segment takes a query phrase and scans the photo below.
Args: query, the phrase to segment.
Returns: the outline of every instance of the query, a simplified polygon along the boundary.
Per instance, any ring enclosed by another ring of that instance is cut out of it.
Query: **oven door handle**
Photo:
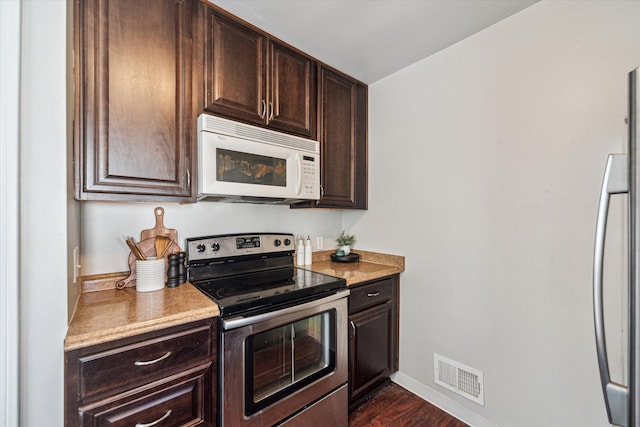
[[[283,309],[248,317],[239,316],[223,320],[222,325],[225,330],[230,330],[269,320],[274,318],[299,312],[311,308],[347,297],[350,293],[350,290],[346,289],[321,299],[311,301]]]

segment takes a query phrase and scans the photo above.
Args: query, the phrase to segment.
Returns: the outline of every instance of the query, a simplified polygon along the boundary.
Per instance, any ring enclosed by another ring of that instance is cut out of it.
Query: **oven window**
[[[335,316],[335,309],[247,337],[246,343],[245,364],[246,415],[250,415],[323,376],[335,370]]]
[[[217,165],[217,180],[227,182],[286,187],[286,159],[282,159],[218,148],[216,149]]]

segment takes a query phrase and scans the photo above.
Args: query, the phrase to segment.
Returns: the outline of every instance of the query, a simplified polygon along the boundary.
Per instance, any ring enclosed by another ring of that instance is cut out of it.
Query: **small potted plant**
[[[338,251],[336,251],[336,254],[339,255],[339,251],[342,251],[343,255],[349,255],[351,247],[356,241],[355,235],[350,235],[346,234],[344,230],[342,232],[336,239]]]

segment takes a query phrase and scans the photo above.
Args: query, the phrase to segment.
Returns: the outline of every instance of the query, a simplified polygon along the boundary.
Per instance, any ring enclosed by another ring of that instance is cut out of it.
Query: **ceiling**
[[[237,16],[314,57],[366,83],[370,84],[435,53],[533,4],[539,0],[208,0]]]

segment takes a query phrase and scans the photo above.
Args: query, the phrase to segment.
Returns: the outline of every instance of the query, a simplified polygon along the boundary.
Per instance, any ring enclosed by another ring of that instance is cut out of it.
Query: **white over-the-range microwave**
[[[318,200],[320,196],[320,153],[318,141],[298,137],[202,113],[198,119],[198,200],[278,204],[289,204],[306,200]]]

